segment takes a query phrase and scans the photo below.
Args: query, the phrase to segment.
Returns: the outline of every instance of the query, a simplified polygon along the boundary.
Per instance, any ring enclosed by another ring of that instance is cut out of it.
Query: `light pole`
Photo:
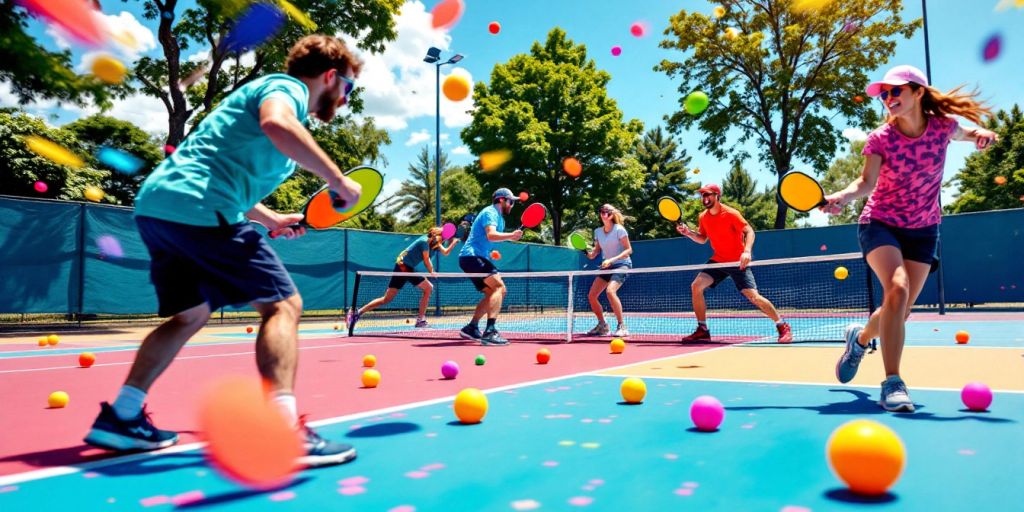
[[[944,276],[943,267],[941,263],[941,234],[936,242],[936,258],[940,259],[936,269],[937,273],[937,289],[939,312],[940,316],[945,314],[944,283]],[[929,84],[932,84],[928,26],[927,9],[926,0],[922,0],[922,6],[924,37],[924,41],[926,76]],[[941,209],[941,194],[940,192],[939,203]]]
[[[447,64],[454,64],[462,60],[464,56],[457,53],[446,61],[442,62],[440,56],[441,50],[435,47],[430,47],[423,61],[430,64],[435,64],[436,68],[436,101],[435,124],[435,226],[441,226],[441,210],[440,187],[441,176],[440,159],[440,67]]]

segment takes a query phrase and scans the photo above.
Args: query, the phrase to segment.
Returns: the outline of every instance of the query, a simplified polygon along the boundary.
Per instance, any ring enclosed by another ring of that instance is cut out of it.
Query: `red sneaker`
[[[684,343],[702,341],[707,341],[711,339],[710,333],[706,326],[698,325],[697,329],[691,334],[685,337],[683,337],[681,341]]]
[[[793,337],[790,325],[785,322],[777,325],[777,329],[779,334],[778,339],[778,343],[783,344],[788,344],[793,341]]]

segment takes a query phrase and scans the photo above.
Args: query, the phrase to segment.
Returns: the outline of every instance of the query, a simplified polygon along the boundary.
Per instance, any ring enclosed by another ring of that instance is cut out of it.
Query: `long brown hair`
[[[945,93],[931,86],[923,86],[911,82],[912,89],[923,88],[924,93],[921,99],[921,106],[924,114],[929,117],[958,116],[965,118],[978,125],[984,125],[984,117],[991,118],[993,114],[988,106],[976,99],[981,93],[977,90],[969,92],[960,92],[964,85],[959,86]],[[890,115],[889,122],[894,121]]]
[[[442,229],[438,227],[432,227],[428,229],[427,235],[428,239],[428,243],[430,250],[434,250],[439,248],[442,243]]]

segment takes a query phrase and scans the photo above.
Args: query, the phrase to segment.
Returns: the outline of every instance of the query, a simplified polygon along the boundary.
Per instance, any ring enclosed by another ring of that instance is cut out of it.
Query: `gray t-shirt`
[[[628,238],[628,231],[620,224],[614,224],[611,232],[605,233],[603,226],[594,230],[594,239],[599,245],[601,249],[601,258],[608,259],[616,256],[624,250],[625,246],[622,240]],[[626,262],[631,264],[631,259],[628,257],[618,261]]]

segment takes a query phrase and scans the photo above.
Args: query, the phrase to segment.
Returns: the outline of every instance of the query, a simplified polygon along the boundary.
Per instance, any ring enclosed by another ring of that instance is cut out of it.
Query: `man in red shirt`
[[[718,185],[708,184],[699,190],[705,211],[700,215],[698,232],[693,232],[684,223],[677,226],[677,232],[702,245],[710,240],[714,253],[708,263],[726,263],[739,262],[738,268],[715,268],[701,271],[691,284],[693,309],[699,325],[693,334],[682,338],[683,342],[710,340],[711,336],[706,323],[706,305],[703,292],[709,287],[713,288],[728,277],[732,279],[737,289],[753,304],[776,323],[779,343],[790,343],[793,338],[789,324],[783,321],[774,306],[769,300],[758,293],[753,273],[748,266],[751,260],[751,252],[755,237],[754,231],[738,211],[720,203],[721,190]]]

